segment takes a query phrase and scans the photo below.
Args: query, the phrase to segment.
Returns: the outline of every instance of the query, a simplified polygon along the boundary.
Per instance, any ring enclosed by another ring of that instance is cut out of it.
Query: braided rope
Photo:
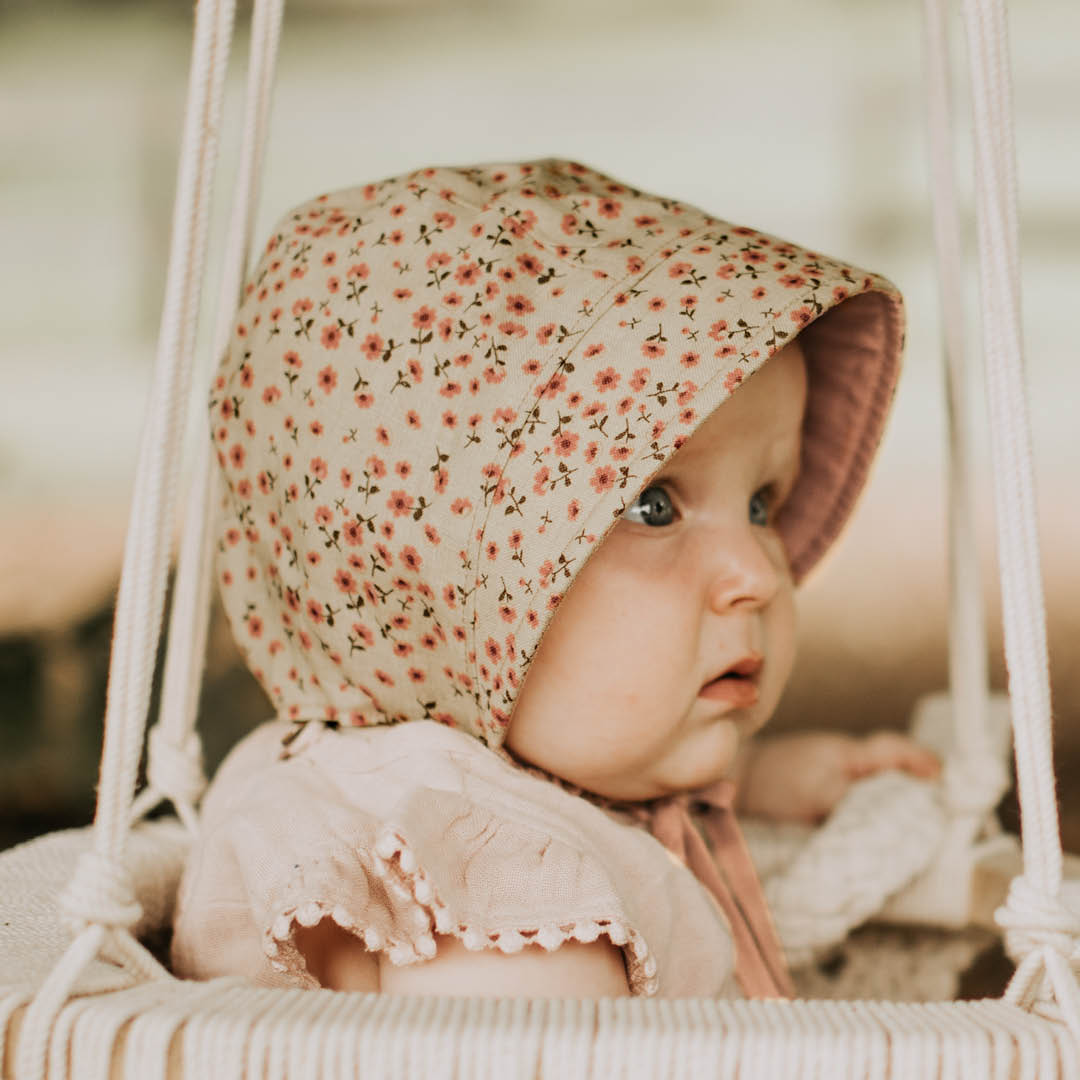
[[[161,716],[151,732],[148,759],[148,786],[132,805],[132,821],[138,820],[164,797],[170,799],[192,835],[198,827],[194,808],[206,785],[196,724],[209,620],[212,577],[212,528],[218,488],[217,470],[212,467],[211,443],[205,409],[196,409],[199,434],[174,589],[163,684]],[[264,0],[255,5],[252,18],[250,57],[239,165],[234,186],[210,358],[215,364],[227,349],[249,259],[265,149],[283,11],[284,0]],[[186,756],[186,763],[173,759],[174,752]]]
[[[92,859],[80,861],[75,881],[62,898],[69,916],[82,927],[28,1008],[18,1049],[17,1074],[26,1080],[41,1080],[45,1074],[52,1023],[88,963],[109,943],[112,952],[144,975],[169,976],[128,932],[138,907],[122,869],[136,776],[162,619],[176,488],[206,252],[209,208],[216,163],[226,72],[236,0],[203,0],[197,8],[163,311],[147,417],[140,441],[134,492],[116,608]]]
[[[985,618],[980,581],[972,474],[972,429],[971,406],[965,375],[966,344],[964,330],[965,308],[961,230],[952,155],[955,143],[951,121],[952,101],[947,27],[943,0],[924,0],[926,98],[934,232],[942,315],[948,448],[949,632],[949,672],[955,740],[953,768],[970,773],[965,764],[994,756],[988,744],[989,688]],[[961,808],[950,800],[958,792],[955,785],[945,787],[950,808],[985,815],[1003,792],[981,785],[985,803]]]
[[[977,228],[981,274],[981,293],[1006,657],[1012,702],[1025,874],[1015,883],[997,917],[1019,966],[1004,996],[1010,1002],[1029,1003],[1046,982],[1075,1038],[1080,1043],[1080,996],[1074,971],[1078,925],[1068,914],[1061,899],[1062,860],[1053,768],[1051,711],[1044,600],[1038,539],[1030,429],[1023,368],[1016,179],[1007,32],[1003,0],[963,0],[974,108]]]

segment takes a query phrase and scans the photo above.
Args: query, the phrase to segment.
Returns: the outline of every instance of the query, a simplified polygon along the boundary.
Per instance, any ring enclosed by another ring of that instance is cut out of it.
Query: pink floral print
[[[878,439],[896,375],[902,323],[899,297],[887,281],[750,228],[729,225],[687,205],[645,193],[572,161],[545,161],[463,168],[430,168],[320,197],[292,211],[277,225],[247,286],[230,349],[214,380],[210,402],[212,435],[227,491],[218,544],[221,596],[247,661],[283,717],[364,725],[432,718],[498,745],[543,631],[577,572],[629,502],[706,417],[787,342],[819,320],[832,326],[812,370],[811,400],[845,404],[808,415],[807,444],[824,462],[783,528],[795,574],[802,577],[842,526]],[[825,312],[860,312],[849,333]]]

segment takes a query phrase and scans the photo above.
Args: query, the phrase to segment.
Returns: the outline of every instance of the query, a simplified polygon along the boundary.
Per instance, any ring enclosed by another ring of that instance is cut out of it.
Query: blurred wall
[[[465,2],[297,2],[288,6],[257,237],[291,205],[317,192],[425,165],[555,155],[579,158],[618,177],[878,269],[898,282],[910,305],[907,369],[872,485],[848,533],[803,594],[803,653],[776,725],[901,726],[918,695],[945,683],[944,478],[940,338],[923,127],[921,4],[843,0],[737,0]],[[103,696],[110,614],[161,301],[191,27],[189,3],[35,5],[9,2],[0,11],[0,491],[0,819],[27,811],[48,828],[58,807],[76,817],[89,813]],[[1079,572],[1080,514],[1073,492],[1080,453],[1074,418],[1080,383],[1069,322],[1080,282],[1080,132],[1078,128],[1080,8],[1066,0],[1026,0],[1011,12],[1021,207],[1026,335],[1063,793],[1080,768]],[[266,709],[260,694],[237,671],[220,626],[208,696],[211,761]],[[1004,685],[983,423],[979,501],[994,681]],[[958,162],[965,199],[971,188],[961,26],[952,27],[960,80]],[[234,71],[220,173],[228,178],[235,151],[240,76]],[[972,262],[970,343],[979,344]],[[1080,825],[1066,824],[1074,848],[1080,848]]]

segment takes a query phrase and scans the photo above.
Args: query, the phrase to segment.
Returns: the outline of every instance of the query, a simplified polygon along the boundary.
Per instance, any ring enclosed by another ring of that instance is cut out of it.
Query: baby
[[[763,234],[639,191],[572,162],[545,161],[464,169],[433,168],[315,200],[281,222],[252,279],[212,397],[213,429],[228,490],[220,547],[222,596],[242,650],[279,712],[231,753],[203,801],[203,832],[186,869],[175,922],[173,966],[182,975],[246,974],[260,983],[408,993],[571,995],[789,995],[792,986],[732,811],[807,823],[825,817],[856,778],[890,767],[933,778],[939,762],[904,736],[809,733],[752,740],[776,708],[795,659],[794,588],[839,532],[864,481],[896,383],[902,334],[901,300],[888,282]]]

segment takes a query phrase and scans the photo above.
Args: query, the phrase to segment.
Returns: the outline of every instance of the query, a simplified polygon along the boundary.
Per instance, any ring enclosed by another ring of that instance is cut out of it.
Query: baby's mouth
[[[745,708],[756,704],[759,698],[758,677],[763,665],[762,658],[757,654],[750,654],[731,665],[722,673],[705,683],[699,692],[699,696],[708,700],[723,702],[735,708]]]

